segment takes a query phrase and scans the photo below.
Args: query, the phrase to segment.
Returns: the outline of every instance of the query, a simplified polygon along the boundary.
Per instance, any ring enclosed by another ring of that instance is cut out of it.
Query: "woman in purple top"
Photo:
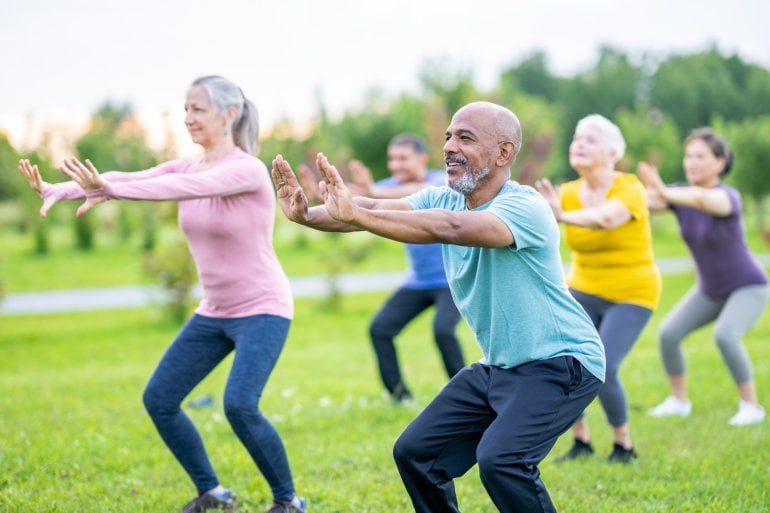
[[[738,191],[721,183],[720,177],[729,173],[733,157],[724,140],[707,127],[692,132],[685,141],[684,169],[689,186],[665,186],[656,168],[648,163],[640,163],[638,172],[647,189],[650,210],[671,209],[677,217],[682,237],[689,248],[697,268],[697,283],[679,302],[665,318],[660,328],[660,346],[663,362],[669,377],[672,395],[649,412],[654,416],[689,416],[692,405],[687,398],[684,358],[680,343],[689,333],[715,320],[714,338],[738,388],[740,397],[738,412],[730,419],[730,424],[738,426],[758,423],[764,419],[765,411],[758,402],[750,358],[740,339],[762,315],[768,301],[768,281],[766,272],[751,255],[746,245],[741,215],[741,199]]]
[[[257,113],[255,107],[231,81],[217,75],[197,78],[187,91],[185,124],[193,141],[204,150],[200,157],[172,160],[145,171],[98,173],[91,163],[68,158],[60,169],[73,181],[53,185],[42,181],[36,166],[22,160],[18,168],[44,200],[41,216],[58,200],[86,199],[76,214],[81,215],[97,204],[109,200],[179,201],[179,223],[196,264],[204,296],[191,319],[184,326],[162,358],[144,390],[143,402],[165,444],[183,467],[199,492],[183,509],[181,513],[197,513],[209,510],[235,511],[234,494],[220,484],[197,430],[180,406],[184,398],[232,351],[234,355],[224,394],[224,410],[230,424],[272,489],[274,502],[268,513],[305,513],[304,499],[297,497],[284,445],[277,431],[259,410],[259,398],[285,344],[294,309],[290,286],[272,247],[275,194],[265,166],[255,155],[257,147]]]

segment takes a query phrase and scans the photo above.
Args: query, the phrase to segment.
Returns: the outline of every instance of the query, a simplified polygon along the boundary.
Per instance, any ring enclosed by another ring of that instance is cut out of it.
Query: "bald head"
[[[493,139],[495,143],[510,142],[514,144],[513,161],[521,148],[522,140],[521,126],[518,118],[512,111],[498,104],[484,101],[479,101],[467,104],[459,109],[452,118],[453,123],[464,118],[473,119],[488,137]]]

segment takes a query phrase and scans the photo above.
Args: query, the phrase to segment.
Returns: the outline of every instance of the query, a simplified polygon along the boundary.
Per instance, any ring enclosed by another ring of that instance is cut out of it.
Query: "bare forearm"
[[[301,224],[320,231],[333,232],[350,232],[363,230],[361,227],[351,224],[342,222],[335,219],[330,215],[324,205],[321,205],[309,208],[308,213],[307,220]],[[368,209],[375,208],[377,202],[371,198],[361,197],[355,197],[354,202],[363,209]]]
[[[694,186],[687,187],[666,187],[661,192],[661,196],[666,202],[670,204],[688,207],[704,211],[716,215],[729,215],[732,209],[732,206],[729,198],[723,190],[706,188]]]
[[[360,229],[365,230],[380,236],[400,242],[420,244],[429,243],[440,243],[457,244],[461,226],[458,219],[451,211],[437,210],[404,211],[359,209],[357,217],[352,223]]]

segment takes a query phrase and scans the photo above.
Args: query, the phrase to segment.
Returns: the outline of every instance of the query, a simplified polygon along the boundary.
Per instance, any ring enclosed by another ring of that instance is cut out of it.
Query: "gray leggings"
[[[768,302],[768,285],[751,285],[737,289],[725,300],[716,300],[706,295],[695,286],[681,299],[663,321],[660,330],[660,351],[666,371],[669,376],[680,376],[685,374],[685,363],[681,345],[682,340],[693,331],[716,319],[714,338],[735,382],[740,385],[752,379],[751,361],[743,344],[741,338],[761,316]]]
[[[632,347],[652,314],[652,309],[628,303],[614,303],[596,296],[569,289],[573,296],[579,302],[591,319],[598,331],[605,350],[606,363],[605,382],[601,387],[598,396],[607,417],[609,424],[615,427],[624,425],[628,420],[627,399],[618,372],[621,364]]]

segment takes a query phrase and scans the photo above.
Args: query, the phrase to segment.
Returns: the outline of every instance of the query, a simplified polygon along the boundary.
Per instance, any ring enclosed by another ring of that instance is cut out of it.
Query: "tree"
[[[557,78],[549,72],[546,54],[541,50],[537,50],[522,60],[517,64],[503,71],[500,78],[500,90],[502,95],[507,96],[511,94],[509,90],[522,92],[532,96],[538,96],[550,101],[556,101],[559,84]]]
[[[730,147],[734,157],[732,171],[727,177],[728,181],[734,185],[755,202],[757,213],[756,219],[759,229],[763,230],[765,226],[765,201],[770,191],[770,181],[766,175],[770,165],[770,115],[741,121],[725,122],[718,120],[714,123],[716,130],[723,134]]]
[[[107,101],[93,114],[89,131],[78,139],[75,144],[77,156],[81,159],[88,159],[101,171],[119,170],[124,171],[133,171],[146,169],[155,165],[157,161],[151,150],[147,147],[145,130],[134,116],[129,104],[118,105]],[[94,241],[93,214],[75,219],[76,248],[86,250],[93,248]],[[127,219],[126,209],[131,207],[121,204],[119,212],[123,225],[121,229],[125,234]],[[142,223],[146,230],[155,230],[154,223]],[[154,240],[154,237],[144,237],[148,240]]]
[[[648,110],[639,103],[634,110],[621,109],[616,116],[616,121],[624,136],[626,143],[626,151],[620,167],[628,171],[633,171],[639,161],[647,161],[656,164],[665,183],[680,182],[684,179],[681,165],[682,159],[682,149],[680,136],[676,126],[671,118],[656,110]]]
[[[748,116],[770,114],[770,70],[746,63],[736,56],[723,57],[715,47],[705,52],[687,55],[674,55],[662,62],[651,79],[651,105],[672,116],[681,133],[687,133],[695,128],[709,125],[716,114],[726,121],[738,120]]]

